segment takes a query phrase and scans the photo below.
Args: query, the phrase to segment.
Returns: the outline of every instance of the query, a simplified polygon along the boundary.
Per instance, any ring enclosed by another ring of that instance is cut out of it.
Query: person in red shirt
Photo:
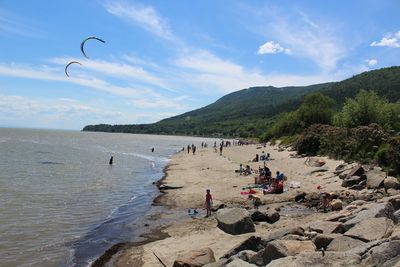
[[[207,217],[211,216],[212,202],[212,195],[210,193],[210,189],[207,189],[206,192],[206,201],[205,201],[207,213],[206,217]]]

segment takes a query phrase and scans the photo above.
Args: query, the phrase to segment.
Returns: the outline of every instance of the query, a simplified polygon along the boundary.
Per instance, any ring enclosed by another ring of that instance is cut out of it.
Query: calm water
[[[85,266],[113,244],[123,241],[130,241],[138,229],[134,222],[149,210],[153,199],[157,193],[157,189],[152,183],[163,176],[162,170],[173,153],[190,143],[198,145],[206,139],[183,137],[96,133],[17,129],[0,129],[0,266]],[[110,166],[107,161],[114,155],[114,165]],[[153,146],[155,151],[151,152]]]

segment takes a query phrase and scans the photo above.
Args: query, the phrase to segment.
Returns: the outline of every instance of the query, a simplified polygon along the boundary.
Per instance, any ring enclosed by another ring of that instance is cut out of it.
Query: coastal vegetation
[[[349,161],[376,162],[395,172],[400,174],[400,138],[397,134],[400,130],[400,67],[391,67],[362,73],[341,82],[327,83],[301,87],[254,87],[242,90],[226,95],[208,106],[151,124],[125,125],[110,125],[104,124],[87,126],[82,130],[90,131],[184,135],[209,136],[231,138],[258,138],[262,141],[280,140],[289,145],[293,145],[299,153],[309,155],[327,155],[335,158]]]

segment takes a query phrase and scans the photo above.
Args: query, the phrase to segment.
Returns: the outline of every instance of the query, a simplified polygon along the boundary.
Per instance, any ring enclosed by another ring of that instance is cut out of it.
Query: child
[[[211,216],[212,202],[212,195],[210,193],[210,189],[207,189],[206,192],[206,199],[205,203],[207,212],[206,218],[207,217]]]

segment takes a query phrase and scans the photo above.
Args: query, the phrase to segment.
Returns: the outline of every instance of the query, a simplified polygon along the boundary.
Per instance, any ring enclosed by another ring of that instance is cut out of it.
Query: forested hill
[[[91,125],[84,127],[83,131],[94,131],[115,132],[161,134],[184,135],[229,136],[256,137],[262,134],[271,124],[273,120],[279,113],[293,111],[299,107],[305,95],[311,92],[318,91],[334,99],[340,107],[343,103],[346,97],[353,97],[362,89],[373,90],[393,102],[400,100],[400,67],[391,67],[362,73],[353,77],[340,82],[320,84],[301,87],[287,87],[281,88],[271,87],[254,87],[242,90],[226,95],[208,106],[151,124],[123,125]]]
[[[225,136],[255,136],[261,134],[271,122],[270,118],[282,111],[282,108],[289,111],[298,107],[291,102],[300,102],[301,97],[310,92],[319,90],[329,85],[329,83],[298,87],[288,87],[278,88],[270,86],[266,87],[253,87],[234,92],[224,96],[215,102],[205,107],[176,116],[162,120],[156,123],[150,124],[122,125],[109,125],[105,124],[95,125],[87,125],[82,131],[122,132],[129,133],[138,133],[161,134],[184,135]]]

